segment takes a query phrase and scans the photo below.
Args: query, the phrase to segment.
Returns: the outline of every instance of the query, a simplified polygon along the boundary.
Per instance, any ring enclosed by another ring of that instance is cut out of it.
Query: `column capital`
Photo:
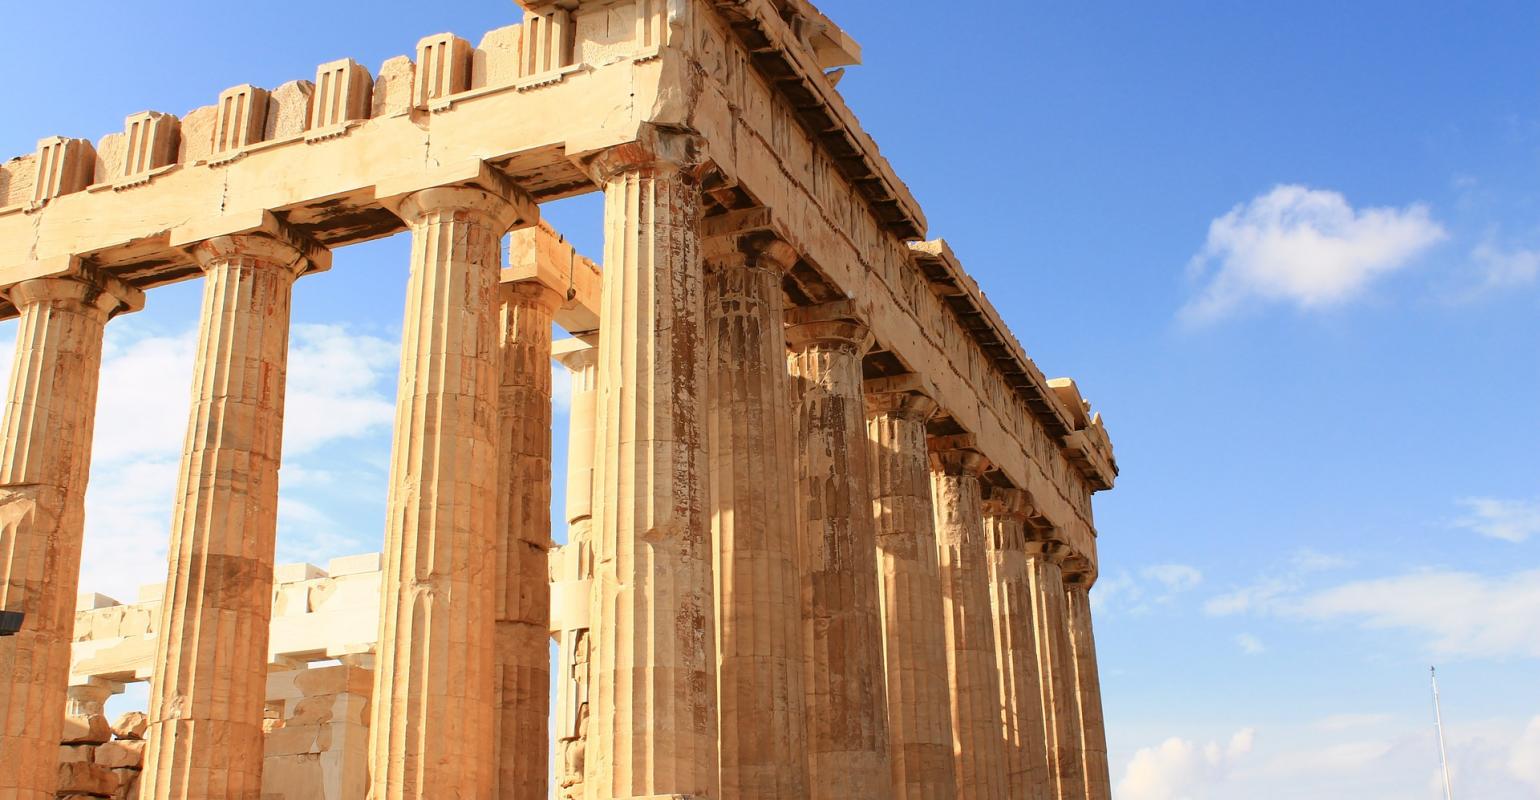
[[[990,487],[984,492],[982,508],[984,515],[1010,518],[1023,521],[1029,516],[1031,506],[1027,494],[1024,490],[1010,488]]]
[[[331,264],[331,252],[300,231],[280,220],[270,211],[260,210],[253,212],[243,212],[202,219],[181,226],[171,231],[170,244],[185,251],[206,271],[212,264],[240,257],[252,258],[290,271],[295,275],[328,270]]]
[[[390,178],[376,183],[375,192],[379,203],[410,225],[429,214],[447,212],[481,217],[486,224],[498,229],[500,234],[511,230],[536,224],[539,219],[539,209],[534,199],[500,170],[479,158],[444,167]]]
[[[912,373],[882,378],[865,380],[864,385],[866,412],[869,418],[884,415],[889,415],[920,422],[928,421],[939,409],[939,405],[934,399],[935,391],[921,375]]]
[[[799,351],[819,346],[852,347],[863,354],[870,348],[874,340],[871,330],[857,314],[853,302],[845,299],[816,305],[789,309],[784,316],[787,324],[786,333],[790,347]]]
[[[78,258],[72,258],[67,274],[22,281],[6,291],[7,297],[18,310],[30,305],[53,301],[75,302],[87,309],[93,309],[104,314],[107,318],[142,309],[145,301],[144,292]]]
[[[603,184],[622,173],[645,170],[682,173],[694,179],[701,179],[706,167],[706,141],[698,135],[665,130],[651,125],[643,125],[635,141],[613,146],[576,159],[579,165],[596,183]]]
[[[974,448],[976,443],[971,433],[954,435],[930,437],[927,443],[929,451],[932,470],[953,477],[967,477],[978,479],[991,467],[988,458]]]
[[[552,346],[552,358],[563,365],[568,370],[575,373],[596,367],[598,362],[598,349],[595,336],[590,335],[557,340]]]
[[[566,300],[565,294],[537,280],[529,280],[510,283],[503,283],[499,286],[505,302],[515,306],[540,310],[551,316]]]
[[[1072,554],[1065,557],[1063,568],[1064,574],[1064,582],[1067,590],[1077,590],[1088,591],[1095,582],[1097,576],[1095,566],[1088,558],[1079,554]]]
[[[1053,563],[1062,567],[1070,556],[1072,551],[1068,545],[1045,537],[1042,533],[1033,531],[1029,528],[1026,532],[1025,552],[1030,555],[1041,555]]]

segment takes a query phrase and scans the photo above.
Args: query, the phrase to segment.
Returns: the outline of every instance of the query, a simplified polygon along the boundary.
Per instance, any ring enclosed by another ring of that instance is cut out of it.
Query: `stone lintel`
[[[978,451],[978,445],[976,435],[969,433],[955,434],[929,437],[927,444],[930,453],[942,453],[959,450],[970,451]]]
[[[87,260],[77,256],[61,256],[36,260],[23,266],[16,272],[22,277],[2,292],[8,299],[13,290],[28,281],[52,278],[74,279],[98,288],[119,300],[119,308],[112,312],[113,316],[140,310],[144,307],[145,295],[143,291],[97,268]]]
[[[938,391],[931,382],[919,373],[906,373],[899,375],[869,379],[864,382],[864,390],[867,395],[898,394],[916,394],[934,399],[938,395]]]
[[[252,236],[268,238],[297,252],[306,263],[300,275],[329,270],[332,260],[332,252],[279,219],[270,211],[255,208],[191,221],[171,230],[169,244],[190,253],[199,244],[223,237]]]
[[[380,205],[400,216],[402,203],[411,195],[426,190],[440,188],[472,188],[482,190],[507,202],[515,212],[515,218],[510,227],[510,231],[538,224],[540,217],[538,205],[533,198],[504,173],[484,160],[473,158],[418,172],[399,175],[379,181],[375,186],[375,196]]]
[[[853,300],[843,299],[814,305],[791,308],[787,309],[784,315],[787,325],[795,325],[829,322],[851,322],[864,323],[864,317],[859,312]],[[871,382],[867,381],[869,388]]]
[[[582,361],[592,359],[597,351],[598,338],[596,334],[585,333],[574,337],[556,340],[552,346],[552,358],[570,369],[582,367]]]
[[[504,284],[534,282],[553,290],[563,298],[562,305],[555,311],[554,319],[563,329],[576,334],[597,330],[599,326],[602,279],[599,266],[580,254],[558,233],[543,221],[533,226],[512,232],[507,267],[503,269],[501,279]]]

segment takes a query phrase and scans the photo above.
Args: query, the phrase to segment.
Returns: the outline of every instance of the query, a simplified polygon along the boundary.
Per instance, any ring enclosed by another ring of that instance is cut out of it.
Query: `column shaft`
[[[976,452],[950,449],[934,454],[932,478],[948,651],[948,665],[959,800],[1006,798],[1007,792],[1005,754],[1001,725],[1001,697],[990,607],[989,576],[984,538],[979,479],[988,462]]]
[[[439,797],[489,797],[494,783],[493,703],[498,524],[497,480],[498,314],[497,292],[501,238],[517,215],[510,200],[479,189],[447,188],[415,192],[402,201],[399,213],[412,229],[413,251],[403,328],[402,357],[388,502],[381,617],[370,727],[371,799]]]
[[[1032,582],[1033,616],[1036,623],[1034,633],[1051,764],[1058,798],[1068,800],[1084,797],[1086,792],[1081,753],[1079,708],[1075,690],[1074,666],[1065,607],[1065,593],[1062,579],[1063,545],[1038,541],[1027,544],[1028,572]]]
[[[259,798],[277,509],[291,297],[294,280],[307,263],[299,248],[262,236],[219,237],[197,245],[193,251],[206,273],[189,420],[169,547],[168,568],[152,679],[143,792],[156,800],[191,797]]]
[[[957,796],[949,692],[941,677],[947,673],[947,652],[925,430],[925,422],[935,410],[935,403],[922,395],[904,392],[867,395],[868,430],[880,596],[893,795],[904,800],[954,800]]]
[[[0,640],[0,748],[0,797],[19,800],[52,800],[55,790],[60,739],[64,715],[84,519],[84,500],[89,470],[104,327],[111,313],[126,308],[122,295],[104,292],[100,280],[55,278],[22,282],[9,293],[20,315],[0,444],[0,609],[24,614],[21,630]],[[137,306],[143,296],[130,289]]]
[[[553,578],[563,588],[560,598],[553,597],[552,620],[558,622],[559,640],[556,723],[558,795],[563,800],[583,800],[589,706],[589,679],[591,632],[588,621],[591,610],[592,551],[591,534],[597,348],[587,345],[558,357],[571,373],[571,397],[568,426],[567,499],[568,542],[560,551],[563,560],[552,565]]]
[[[1048,761],[1042,703],[1035,648],[1032,591],[1024,548],[1025,498],[1020,490],[995,490],[985,502],[985,534],[989,560],[992,615],[1003,704],[1007,770],[1011,798],[1052,798],[1053,782]]]
[[[1085,575],[1077,575],[1066,583],[1067,615],[1069,619],[1070,647],[1073,654],[1082,737],[1081,742],[1088,800],[1111,800],[1111,790],[1104,720],[1089,593],[1091,580]]]
[[[683,151],[673,160],[662,160],[634,146],[604,154],[592,167],[605,188],[605,245],[595,458],[593,652],[585,784],[593,797],[716,796],[718,783],[715,622],[704,430],[706,386],[698,183],[676,165],[690,162],[689,143],[661,135],[663,148]]]
[[[847,321],[811,321],[789,328],[792,351],[789,362],[795,385],[799,496],[794,506],[802,512],[802,584],[811,797],[818,799],[893,797],[882,652],[882,622],[876,566],[876,533],[872,511],[870,455],[865,429],[862,362],[870,337],[864,325]]]
[[[560,293],[533,280],[502,287],[500,384],[498,395],[498,453],[499,457],[497,585],[496,598],[495,721],[497,797],[507,800],[547,797],[550,688],[549,628],[550,594],[547,554],[550,547],[552,389],[550,365],[552,318],[562,299]]]
[[[791,440],[781,275],[786,266],[763,252],[740,252],[738,236],[713,238],[705,273],[708,384],[707,426],[717,599],[721,796],[728,799],[761,800],[808,798],[807,725],[804,689],[797,525],[793,492],[795,452]]]

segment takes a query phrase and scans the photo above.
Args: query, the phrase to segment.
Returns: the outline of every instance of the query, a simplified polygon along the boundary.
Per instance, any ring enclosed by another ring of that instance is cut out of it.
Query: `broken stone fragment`
[[[139,740],[143,739],[148,726],[148,718],[144,712],[132,711],[120,715],[111,727],[113,733],[118,739],[131,740]]]
[[[105,716],[96,713],[88,716],[66,715],[60,744],[99,744],[112,740],[112,730]]]
[[[59,763],[83,762],[94,762],[94,755],[95,747],[91,745],[61,745],[59,749]]]
[[[58,770],[58,791],[62,794],[79,794],[109,796],[118,788],[118,779],[109,768],[89,762],[60,763]]]
[[[110,768],[138,768],[142,765],[146,743],[142,740],[120,740],[101,744],[95,754],[95,763]]]

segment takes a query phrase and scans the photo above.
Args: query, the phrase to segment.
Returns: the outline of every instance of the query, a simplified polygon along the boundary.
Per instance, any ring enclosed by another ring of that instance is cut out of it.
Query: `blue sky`
[[[1102,559],[1097,625],[1115,784],[1122,800],[1439,797],[1426,666],[1439,664],[1458,795],[1501,800],[1540,797],[1540,418],[1540,321],[1540,7],[1530,3],[985,3],[966,14],[932,5],[827,0],[821,6],[865,46],[865,65],[850,70],[839,87],[926,209],[934,236],[947,238],[1046,373],[1074,376],[1108,421],[1123,472],[1118,488],[1096,500]],[[441,29],[474,39],[517,18],[511,2],[331,4],[270,0],[260,13],[170,1],[148,7],[68,2],[8,9],[9,46],[0,52],[0,154],[21,154],[52,133],[99,138],[145,107],[182,114],[243,81],[273,87],[347,54],[372,68]],[[315,560],[378,548],[407,246],[401,237],[337,252],[334,270],[298,283],[281,539],[283,556]],[[198,285],[156,289],[145,312],[111,324],[87,546],[86,582],[121,598],[160,567],[185,413]],[[587,254],[598,255],[599,205],[587,197],[545,211]]]

